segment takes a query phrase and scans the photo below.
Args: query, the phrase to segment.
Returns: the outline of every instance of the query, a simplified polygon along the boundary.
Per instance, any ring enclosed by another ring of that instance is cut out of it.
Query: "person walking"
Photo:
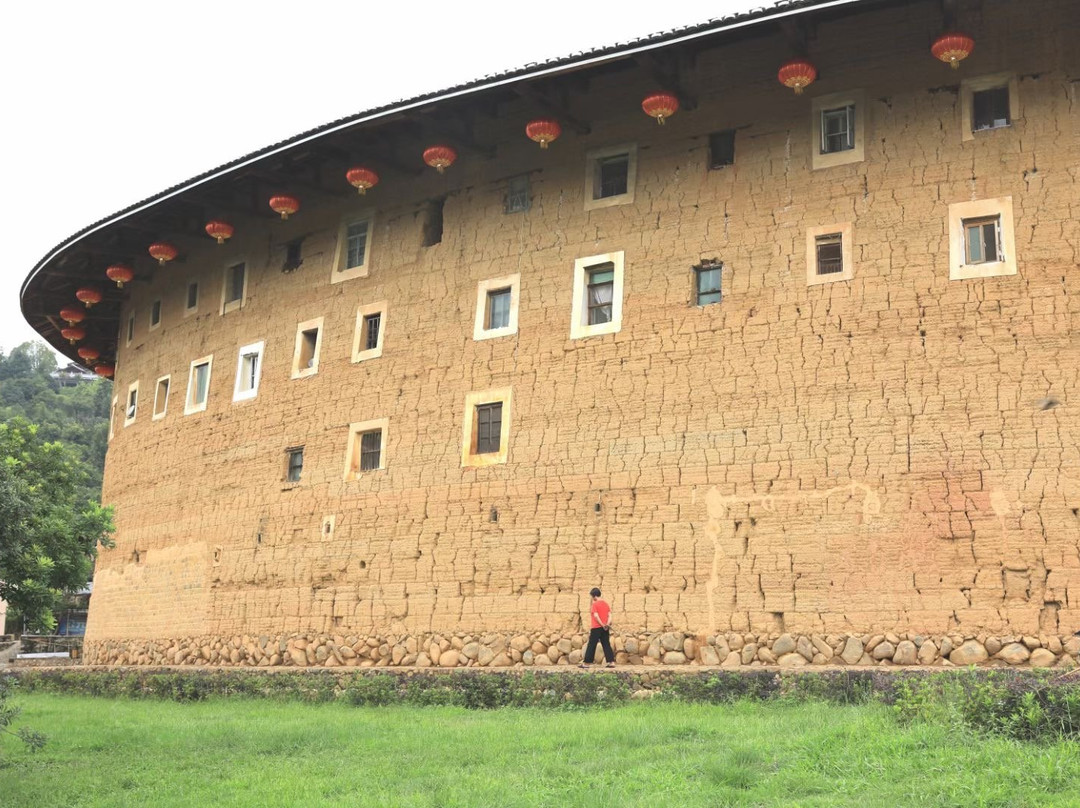
[[[615,668],[615,656],[610,644],[610,630],[611,624],[609,604],[601,599],[601,590],[595,587],[590,591],[591,601],[590,611],[591,627],[583,663],[578,667],[587,668],[594,662],[596,647],[598,643],[602,646],[606,661],[606,667]]]

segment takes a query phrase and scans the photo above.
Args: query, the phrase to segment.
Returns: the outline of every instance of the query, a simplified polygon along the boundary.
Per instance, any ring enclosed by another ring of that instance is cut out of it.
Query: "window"
[[[281,271],[288,273],[294,271],[300,267],[303,261],[302,252],[302,245],[303,239],[299,238],[285,244],[285,256]]]
[[[359,307],[357,311],[356,327],[354,336],[352,361],[357,362],[376,358],[382,355],[386,321],[387,304],[385,300],[380,302]]]
[[[964,279],[1011,275],[1017,273],[1011,196],[993,199],[979,200],[949,205],[950,267],[950,279]]]
[[[388,418],[350,424],[344,476],[345,481],[355,480],[365,473],[385,469],[385,450],[388,428]]]
[[[354,213],[342,220],[339,228],[337,250],[333,266],[331,282],[335,283],[354,278],[368,276],[373,215],[369,213],[358,214]]]
[[[239,349],[233,400],[234,402],[252,399],[257,396],[261,373],[264,342],[259,342],[244,346]]]
[[[478,467],[507,463],[511,402],[511,389],[497,389],[466,394],[463,428],[462,467]]]
[[[622,313],[623,263],[622,251],[575,260],[573,300],[570,339],[614,333],[620,330]]]
[[[443,232],[443,220],[445,196],[428,201],[423,226],[423,239],[422,243],[424,247],[430,247],[441,243]]]
[[[185,415],[205,411],[207,404],[212,362],[212,355],[192,361],[190,366],[188,388],[185,406]]]
[[[109,419],[108,440],[111,441],[114,435],[115,416],[118,404],[118,397],[114,396],[111,402]]]
[[[623,145],[587,152],[586,160],[585,209],[590,210],[633,202],[636,178],[637,150],[636,145]]]
[[[853,279],[853,226],[849,223],[838,224],[809,228],[806,235],[807,245],[807,284],[812,285],[836,281],[845,281]]]
[[[977,134],[1010,127],[1019,116],[1018,80],[1014,74],[1000,73],[961,81],[960,103],[961,137],[963,141],[974,139]]]
[[[246,263],[238,262],[228,266],[225,271],[223,293],[222,314],[237,310],[242,306],[246,295]]]
[[[157,380],[155,391],[152,420],[159,420],[165,417],[167,408],[171,377],[167,375],[162,377]]]
[[[134,339],[135,327],[135,312],[131,312],[128,318],[126,332],[125,346],[129,346]]]
[[[138,397],[138,391],[139,383],[136,381],[129,385],[125,409],[125,416],[124,427],[130,426],[136,420]]]
[[[833,94],[816,98],[812,101],[812,168],[819,169],[858,162],[864,160],[865,126],[864,108],[864,92],[857,90],[844,93]]]
[[[199,293],[199,284],[196,282],[190,282],[187,287],[185,309],[185,316],[195,313],[198,307]]]
[[[292,368],[292,379],[313,375],[318,371],[321,337],[323,318],[314,319],[298,324]]]
[[[285,478],[286,482],[294,483],[300,481],[303,467],[304,447],[292,447],[286,450],[286,465]]]
[[[502,337],[517,333],[518,327],[518,313],[520,293],[520,274],[483,280],[478,285],[473,339],[478,340]]]
[[[504,211],[509,214],[528,211],[531,203],[530,194],[530,180],[527,174],[509,178]]]
[[[151,308],[150,317],[149,329],[153,330],[159,326],[161,322],[161,300],[159,299],[153,301]]]
[[[709,167],[712,171],[735,163],[735,130],[731,129],[714,133],[709,136]]]
[[[704,262],[700,265],[693,268],[695,287],[695,298],[697,306],[702,306],[721,301],[721,280],[722,263],[714,262]]]

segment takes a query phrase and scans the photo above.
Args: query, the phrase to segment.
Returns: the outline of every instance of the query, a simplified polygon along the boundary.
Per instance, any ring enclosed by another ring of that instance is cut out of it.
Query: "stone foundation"
[[[130,665],[196,665],[264,667],[493,667],[575,665],[583,661],[587,634],[556,635],[459,634],[410,636],[352,636],[309,634],[185,638],[176,640],[108,640],[87,642],[85,664]],[[702,637],[667,631],[663,633],[613,635],[612,642],[619,665],[694,665],[727,668],[772,666],[793,667],[812,665],[877,666],[913,665],[934,666],[996,665],[1075,668],[1080,657],[1080,636],[996,636],[895,634],[763,635],[731,633]]]

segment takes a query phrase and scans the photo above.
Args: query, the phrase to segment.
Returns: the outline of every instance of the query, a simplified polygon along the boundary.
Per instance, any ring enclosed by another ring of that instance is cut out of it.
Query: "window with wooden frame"
[[[382,356],[386,326],[387,301],[382,301],[366,305],[358,308],[352,350],[352,362],[358,362],[376,358]]]
[[[478,283],[473,340],[482,340],[508,336],[518,332],[518,313],[520,297],[520,273],[512,275],[482,280]]]
[[[241,308],[246,297],[247,275],[245,261],[238,261],[230,264],[225,269],[223,281],[222,308],[220,313],[224,314],[237,310]]]
[[[806,238],[807,285],[812,285],[853,279],[853,228],[851,223],[837,223],[837,224],[808,228]]]
[[[265,342],[261,341],[239,348],[233,398],[234,402],[253,399],[257,396],[261,375],[263,354]]]
[[[171,381],[171,376],[167,375],[158,379],[156,383],[154,399],[152,420],[159,420],[165,417],[167,410],[168,400]]]
[[[291,378],[296,379],[313,375],[318,372],[321,344],[321,338],[324,318],[320,317],[315,319],[300,323],[297,328],[291,374]]]
[[[1011,197],[997,198],[956,203],[949,205],[950,278],[955,280],[1013,275],[1017,273],[1017,263]]]
[[[506,463],[508,455],[511,397],[511,390],[507,388],[492,390],[472,392],[466,396],[463,424],[462,449],[462,467],[478,467]]]
[[[585,210],[591,210],[634,202],[637,164],[637,145],[628,144],[589,151],[586,157]]]
[[[579,259],[575,261],[574,274],[574,286],[571,317],[571,339],[614,333],[621,329],[624,267],[624,255],[622,251]]]
[[[356,480],[367,473],[385,469],[386,465],[386,446],[389,420],[385,418],[350,424],[344,475],[346,481]]]

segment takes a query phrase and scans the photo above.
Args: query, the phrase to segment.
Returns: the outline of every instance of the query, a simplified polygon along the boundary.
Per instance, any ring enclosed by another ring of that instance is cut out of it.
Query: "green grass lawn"
[[[574,806],[1002,806],[1080,806],[1080,743],[1039,745],[978,736],[942,725],[901,726],[879,705],[839,706],[822,703],[739,703],[727,706],[655,702],[584,711],[517,709],[478,711],[436,707],[358,708],[335,704],[317,706],[237,699],[181,703],[24,694],[14,700],[25,709],[18,723],[48,733],[49,745],[34,754],[10,736],[0,740],[0,806],[140,806]]]

